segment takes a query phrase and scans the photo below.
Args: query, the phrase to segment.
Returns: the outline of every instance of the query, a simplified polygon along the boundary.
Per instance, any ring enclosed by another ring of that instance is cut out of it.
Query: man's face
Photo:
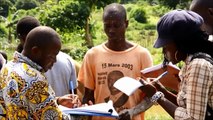
[[[110,76],[108,79],[108,86],[110,91],[112,95],[114,95],[120,92],[118,89],[116,89],[113,85],[115,82],[116,81],[120,78],[122,77],[119,76]]]
[[[42,51],[41,55],[39,59],[40,66],[42,66],[42,68],[43,68],[45,72],[52,68],[53,65],[56,61],[56,57],[60,50],[61,46],[62,45],[56,44],[55,45],[49,46],[43,51]]]
[[[208,31],[206,32],[210,35],[213,35],[213,8],[208,8],[204,6],[192,6],[194,7],[190,8],[191,10],[197,13],[202,17],[203,17],[204,21],[203,27],[202,25],[203,30]]]
[[[107,77],[108,85],[108,89],[109,87],[110,93],[113,95],[117,95],[115,94],[119,93],[121,92],[112,85],[120,78],[124,77],[123,73],[120,71],[113,71],[109,73]]]
[[[200,9],[202,10],[198,11],[198,15],[199,14],[203,17],[204,21],[203,29],[207,31],[208,34],[213,35],[213,8],[208,8],[210,9]]]
[[[109,40],[120,40],[120,39],[125,37],[125,32],[127,25],[128,21],[124,20],[120,15],[113,14],[115,15],[111,15],[107,14],[109,15],[105,15],[103,21],[104,19],[104,30],[106,34],[107,35]]]

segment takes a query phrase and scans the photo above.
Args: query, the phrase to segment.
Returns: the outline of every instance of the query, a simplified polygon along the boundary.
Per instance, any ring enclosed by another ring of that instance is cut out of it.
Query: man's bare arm
[[[89,101],[92,101],[93,105],[95,103],[94,94],[94,90],[89,89],[85,87],[85,91],[83,97],[83,104],[89,104]]]

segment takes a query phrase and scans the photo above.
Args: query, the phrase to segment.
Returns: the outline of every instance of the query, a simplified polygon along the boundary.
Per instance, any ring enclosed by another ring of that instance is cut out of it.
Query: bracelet
[[[162,92],[158,91],[151,97],[150,101],[154,103],[158,103],[157,102],[160,98],[164,98],[164,94]]]

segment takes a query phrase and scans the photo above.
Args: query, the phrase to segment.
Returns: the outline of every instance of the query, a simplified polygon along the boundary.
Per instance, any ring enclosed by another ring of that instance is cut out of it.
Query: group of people
[[[164,57],[165,64],[171,62],[174,64],[184,61],[184,64],[180,71],[179,76],[180,80],[178,94],[176,95],[167,90],[160,82],[148,82],[141,78],[141,70],[152,66],[153,62],[151,54],[147,49],[126,39],[125,34],[128,24],[127,14],[123,5],[116,3],[109,4],[104,9],[102,20],[103,19],[104,30],[109,40],[88,50],[84,57],[82,64],[77,75],[74,60],[69,56],[61,51],[62,44],[58,33],[53,29],[47,26],[40,25],[39,21],[35,18],[30,16],[25,17],[17,22],[17,34],[20,42],[14,54],[13,59],[4,64],[1,70],[0,81],[0,119],[52,119],[58,120],[63,119],[75,120],[75,117],[61,112],[58,106],[61,105],[68,107],[79,107],[86,104],[96,104],[106,102],[112,100],[116,111],[119,113],[119,120],[144,120],[144,112],[157,102],[160,105],[176,120],[202,120],[213,119],[213,65],[211,61],[213,54],[213,43],[208,40],[208,36],[213,34],[213,1],[209,0],[193,0],[189,10],[173,10],[162,16],[157,24],[158,37],[154,45],[155,48],[162,48]],[[126,95],[112,86],[115,81],[125,76],[136,78],[144,85],[137,90],[130,96]],[[82,84],[84,88],[83,98],[79,99],[77,95],[78,82]],[[93,116],[86,119],[99,120],[113,120],[117,118]],[[76,95],[70,93],[73,91]]]
[[[59,35],[56,31],[49,27],[45,26],[41,26],[38,20],[31,16],[26,16],[18,21],[16,28],[17,35],[20,41],[20,43],[17,47],[13,60],[9,61],[1,70],[1,90],[0,94],[1,100],[1,117],[5,117],[8,119],[47,119],[45,118],[54,119],[72,119],[70,115],[65,115],[58,109],[58,105],[63,105],[68,107],[72,107],[77,104],[79,105],[81,104],[77,96],[70,94],[71,89],[76,90],[77,86],[75,66],[73,59],[68,55],[60,51],[61,47],[61,43]],[[73,89],[68,86],[71,80]]]

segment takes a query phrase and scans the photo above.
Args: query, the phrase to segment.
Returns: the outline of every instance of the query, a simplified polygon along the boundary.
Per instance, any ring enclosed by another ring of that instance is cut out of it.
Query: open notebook
[[[64,113],[74,115],[79,115],[94,116],[103,116],[114,117],[118,117],[118,113],[115,110],[113,106],[113,105],[112,101],[108,101],[107,103],[101,103],[88,106],[76,108],[69,108],[59,105],[59,109]]]
[[[180,69],[180,68],[175,65],[174,65],[171,63],[169,63],[164,69],[163,64],[160,64],[141,70],[141,75],[146,78],[155,78],[159,76],[161,74],[166,71],[168,71],[168,75],[167,73],[162,79],[161,77],[160,82],[166,87],[172,89],[176,91],[178,90],[178,85],[180,81],[178,76]]]

